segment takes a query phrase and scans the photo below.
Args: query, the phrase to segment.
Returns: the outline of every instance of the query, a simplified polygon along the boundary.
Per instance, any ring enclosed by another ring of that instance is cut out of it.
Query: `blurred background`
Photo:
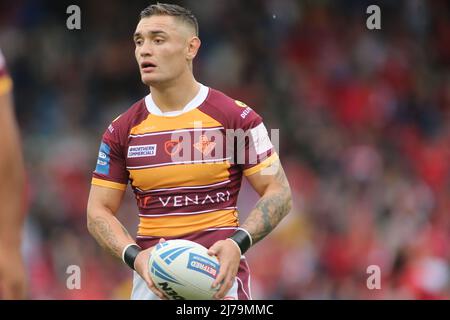
[[[194,66],[197,80],[245,102],[262,115],[268,129],[280,128],[280,155],[294,193],[294,208],[273,233],[247,253],[252,274],[253,299],[450,299],[450,5],[448,1],[397,1],[193,0],[174,2],[190,8],[199,20],[202,45]],[[28,209],[24,240],[24,253],[29,273],[30,299],[128,299],[131,287],[131,273],[125,265],[104,252],[87,232],[85,210],[92,172],[95,166],[101,135],[113,119],[149,91],[140,81],[132,37],[140,13],[151,1],[76,1],[0,0],[0,44],[15,84],[15,103],[22,134],[28,177],[27,201]],[[130,189],[118,217],[133,235],[136,231],[137,211],[134,199]],[[238,201],[242,221],[258,198],[245,182]],[[68,30],[66,9],[71,3],[81,7],[81,30]],[[81,267],[81,290],[66,289],[67,268],[70,264]],[[366,7],[378,4],[381,10],[381,30],[368,30]],[[378,265],[381,271],[381,290],[369,290],[366,285],[369,265]]]

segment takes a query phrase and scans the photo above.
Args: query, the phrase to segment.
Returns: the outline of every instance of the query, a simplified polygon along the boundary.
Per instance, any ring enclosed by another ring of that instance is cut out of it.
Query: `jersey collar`
[[[198,107],[205,101],[207,97],[209,92],[209,88],[200,83],[200,88],[197,94],[183,109],[178,111],[162,112],[156,104],[152,98],[151,93],[145,97],[145,103],[148,111],[152,114],[160,116],[177,116],[181,114],[185,113]]]

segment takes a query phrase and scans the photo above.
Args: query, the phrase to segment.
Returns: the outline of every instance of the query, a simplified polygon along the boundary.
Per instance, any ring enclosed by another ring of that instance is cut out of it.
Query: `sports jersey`
[[[12,81],[8,74],[6,67],[6,63],[2,53],[0,49],[0,95],[2,95],[10,91],[12,87]]]
[[[162,113],[153,100],[151,94],[133,104],[128,110],[112,122],[103,135],[96,168],[93,174],[92,184],[122,190],[130,183],[136,198],[140,221],[136,241],[143,249],[152,246],[162,237],[167,239],[180,238],[195,241],[207,247],[211,246],[217,240],[225,238],[234,231],[239,224],[238,213],[236,205],[243,175],[251,175],[265,168],[278,159],[261,117],[244,103],[237,101],[214,89],[201,85],[197,96],[179,112]],[[239,137],[236,132],[246,133]]]

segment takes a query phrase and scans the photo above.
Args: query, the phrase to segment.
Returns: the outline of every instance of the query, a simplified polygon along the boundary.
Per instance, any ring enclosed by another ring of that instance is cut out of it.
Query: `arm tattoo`
[[[132,238],[131,236],[125,227],[121,224],[121,228],[125,236],[131,239]]]
[[[259,241],[272,231],[290,210],[292,205],[290,187],[282,167],[278,162],[279,167],[276,174],[275,179],[281,187],[275,192],[269,192],[259,199],[254,210],[250,214],[242,226],[245,229],[252,235],[253,244]]]
[[[90,232],[100,245],[109,252],[113,255],[120,258],[121,256],[121,248],[115,234],[111,228],[110,223],[108,220],[102,217],[96,217],[88,220],[88,228]],[[125,235],[131,239],[131,237],[126,229],[121,225],[121,228]]]

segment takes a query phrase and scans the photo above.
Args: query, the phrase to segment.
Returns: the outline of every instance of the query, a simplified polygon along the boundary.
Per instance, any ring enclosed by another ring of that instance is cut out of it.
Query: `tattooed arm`
[[[124,195],[124,191],[93,185],[92,184],[87,207],[87,226],[90,233],[102,247],[118,258],[122,258],[122,253],[125,247],[130,244],[134,244],[135,242],[125,228],[115,216],[118,210]],[[164,294],[155,287],[147,271],[147,262],[150,256],[150,252],[154,248],[152,247],[140,252],[136,258],[134,265],[136,271],[146,282],[150,290],[162,299],[165,299]]]
[[[280,162],[278,160],[269,167],[247,177],[248,180],[261,197],[257,204],[241,227],[247,230],[250,234],[252,238],[253,244],[261,240],[274,229],[283,218],[290,211],[292,204],[290,187]],[[221,300],[232,286],[239,267],[240,257],[240,250],[233,241],[219,240],[207,251],[211,255],[217,255],[221,264],[220,271],[213,284],[214,287],[222,282],[222,285],[214,297]]]
[[[87,209],[87,226],[89,231],[101,246],[113,255],[121,259],[122,250],[129,244],[134,243],[134,241],[127,231],[115,216],[124,195],[124,191],[108,188],[92,185],[89,197]]]
[[[278,224],[289,212],[292,206],[291,192],[289,184],[279,159],[270,167],[247,177],[248,180],[261,197],[241,227],[247,230],[252,237],[253,244],[261,240],[275,228]]]

